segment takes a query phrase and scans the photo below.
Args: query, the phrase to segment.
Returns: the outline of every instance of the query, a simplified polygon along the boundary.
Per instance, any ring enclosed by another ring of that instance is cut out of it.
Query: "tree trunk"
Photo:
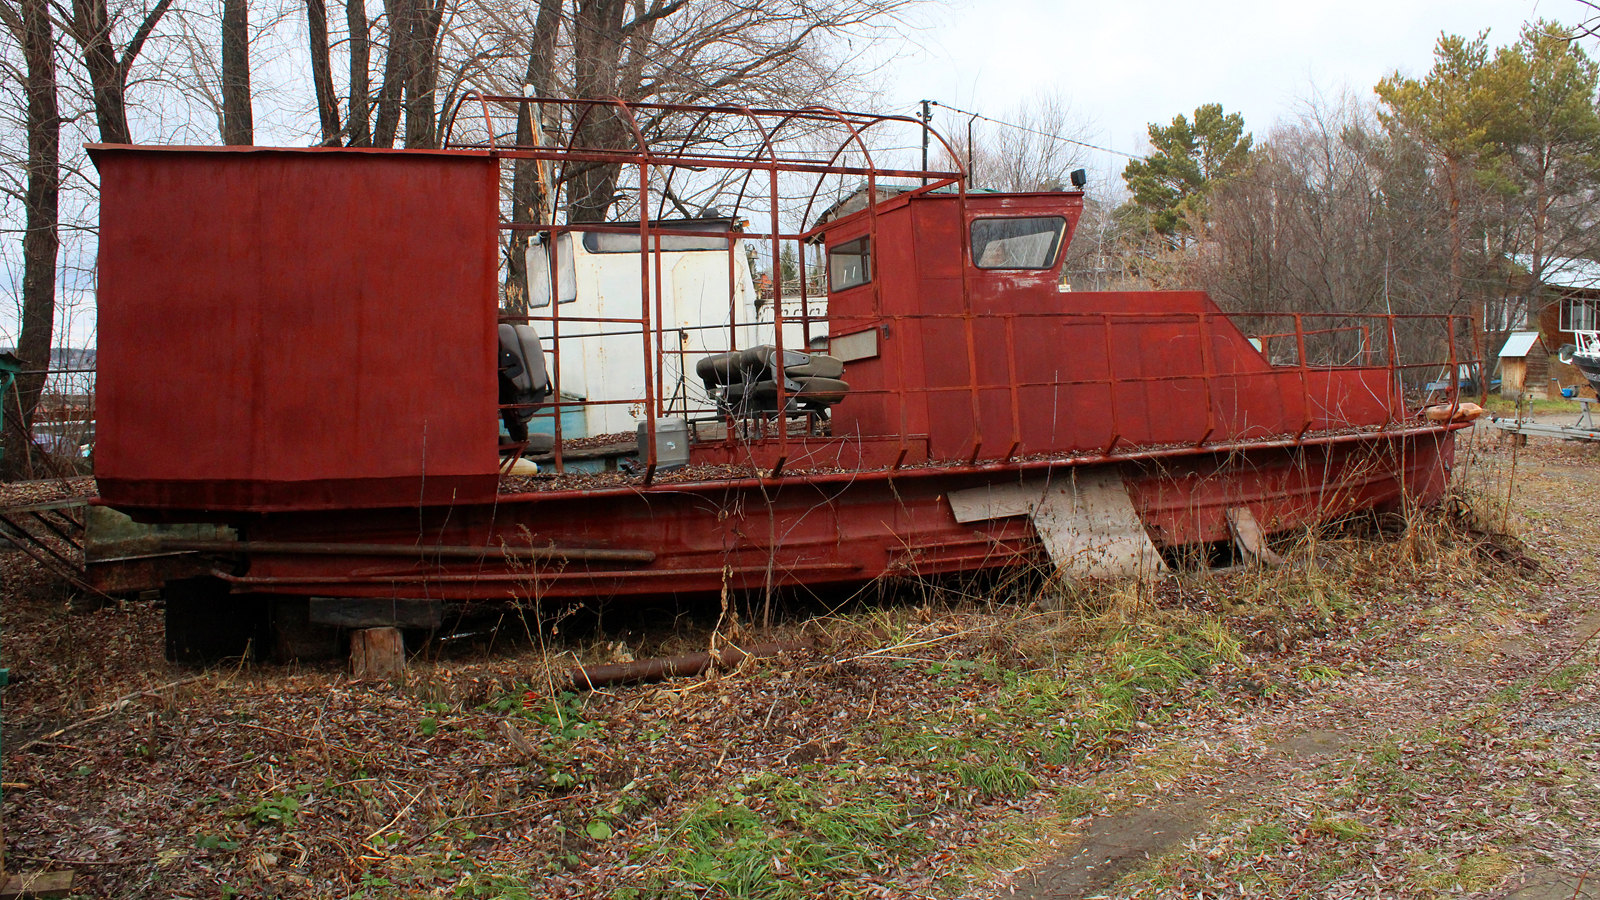
[[[572,32],[575,60],[574,95],[583,99],[619,96],[618,78],[624,44],[623,18],[627,5],[626,0],[578,0]],[[567,185],[569,222],[604,222],[614,199],[619,172],[616,164],[577,163],[563,172]],[[611,149],[623,138],[623,128],[613,107],[595,107],[576,130],[573,142],[575,146]]]
[[[222,59],[223,143],[230,145],[253,145],[253,123],[249,57],[249,43],[248,0],[223,0]]]
[[[310,58],[314,89],[322,132],[322,145],[327,146],[338,146],[341,142],[342,133],[337,97],[332,78],[325,0],[305,0],[307,14]]]
[[[409,80],[407,65],[408,59],[407,47],[409,42],[409,0],[384,0],[385,16],[388,33],[388,44],[385,56],[385,70],[377,101],[377,111],[373,129],[373,146],[392,148],[398,128],[403,88]]]
[[[125,108],[123,73],[111,41],[111,34],[105,0],[73,0],[73,18],[68,24],[69,32],[82,51],[82,58],[90,79],[97,123],[101,141],[108,143],[131,143]]]
[[[23,238],[22,320],[17,351],[24,373],[16,379],[14,392],[3,399],[6,405],[5,462],[10,474],[30,470],[32,424],[46,378],[52,344],[59,237],[58,220],[60,182],[59,145],[61,123],[58,106],[53,29],[47,0],[19,0],[16,6],[0,5],[0,17],[23,51],[26,68],[25,78],[28,173],[25,195],[25,232]]]
[[[408,7],[409,37],[405,43],[407,55],[407,79],[405,85],[405,106],[406,120],[405,147],[430,149],[438,147],[435,98],[439,71],[438,40],[445,0],[401,0]]]
[[[541,0],[530,48],[524,83],[536,96],[548,96],[552,90],[553,57],[559,29],[562,0]],[[512,221],[519,224],[544,224],[547,185],[541,183],[537,161],[522,159],[513,163],[513,180],[511,193]],[[514,314],[526,313],[530,294],[526,266],[526,253],[531,241],[531,232],[513,229],[507,243],[507,278],[505,288],[505,309]],[[523,147],[534,142],[535,131],[532,116],[537,113],[530,103],[519,109],[517,143]]]
[[[1549,181],[1551,162],[1548,155],[1541,153],[1538,172],[1535,182],[1535,192],[1532,223],[1533,231],[1529,286],[1524,293],[1524,303],[1530,317],[1537,317],[1541,311],[1540,307],[1543,296],[1543,276],[1546,265],[1546,239],[1549,223],[1549,210],[1551,203]],[[1536,319],[1530,325],[1537,331],[1538,324]]]
[[[127,80],[133,65],[146,41],[170,7],[172,0],[161,0],[147,13],[122,51],[120,58],[113,42],[106,0],[73,0],[71,17],[66,23],[66,30],[81,51],[81,58],[90,80],[99,138],[104,143],[133,143],[126,111]]]
[[[370,57],[370,40],[364,0],[346,0],[346,16],[349,35],[349,88],[347,121],[348,125],[348,145],[354,147],[371,146],[372,140],[369,122],[370,108],[370,77],[369,73]]]
[[[1463,243],[1462,234],[1459,159],[1447,158],[1445,162],[1449,239],[1449,278],[1448,287],[1452,310],[1464,301],[1463,278]]]

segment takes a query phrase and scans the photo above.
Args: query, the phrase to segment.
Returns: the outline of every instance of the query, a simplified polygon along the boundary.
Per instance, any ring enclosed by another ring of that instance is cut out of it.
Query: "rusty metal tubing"
[[[171,551],[232,553],[239,552],[267,555],[320,555],[426,557],[461,559],[573,560],[649,564],[655,560],[656,553],[646,550],[608,549],[598,548],[433,546],[369,543],[198,540],[190,539],[164,539],[158,542],[159,549]]]
[[[763,644],[747,648],[729,646],[715,652],[699,652],[620,663],[575,667],[566,675],[567,683],[579,690],[699,675],[713,666],[734,667],[751,658],[763,658],[808,649],[813,645],[808,641]]]
[[[355,575],[240,576],[214,570],[213,575],[231,584],[261,586],[302,586],[319,587],[337,585],[462,584],[511,583],[525,585],[532,581],[552,582],[577,580],[624,579],[636,582],[642,580],[667,580],[689,576],[717,575],[721,576],[738,575],[751,578],[766,577],[769,568],[765,564],[748,566],[691,567],[678,569],[662,568],[623,572],[558,570],[539,572],[487,572],[432,574],[412,571]],[[778,573],[789,579],[805,575],[831,575],[850,576],[860,572],[862,567],[858,564],[837,562],[785,565]]]
[[[0,512],[0,523],[7,527],[0,529],[0,536],[10,543],[47,567],[68,575],[75,571],[81,571],[81,566],[51,547],[42,537],[31,532],[4,512]],[[34,552],[34,548],[54,559],[54,562]]]

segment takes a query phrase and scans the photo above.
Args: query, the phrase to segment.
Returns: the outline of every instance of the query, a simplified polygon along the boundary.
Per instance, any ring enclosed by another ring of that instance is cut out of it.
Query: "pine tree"
[[[1600,184],[1600,116],[1594,104],[1600,68],[1557,24],[1543,21],[1526,25],[1517,44],[1499,50],[1488,72],[1489,90],[1497,114],[1491,135],[1505,164],[1500,170],[1508,192],[1515,197],[1524,254],[1531,274],[1528,301],[1534,304],[1551,258],[1584,255],[1594,250],[1596,225],[1592,210],[1593,193]]]
[[[1379,112],[1381,122],[1393,132],[1405,135],[1426,149],[1433,161],[1447,206],[1450,241],[1449,293],[1453,303],[1464,300],[1463,250],[1465,225],[1462,202],[1481,174],[1492,170],[1497,153],[1490,134],[1500,125],[1488,74],[1487,32],[1470,41],[1460,36],[1442,35],[1436,44],[1434,65],[1424,79],[1402,77],[1398,72],[1382,80],[1374,89],[1386,109]]]
[[[1244,132],[1244,122],[1240,113],[1224,114],[1222,104],[1212,103],[1196,108],[1192,122],[1180,113],[1167,127],[1152,123],[1148,128],[1153,151],[1146,159],[1131,161],[1122,174],[1132,194],[1132,204],[1143,212],[1150,228],[1176,246],[1186,244],[1204,220],[1206,198],[1218,182],[1244,169],[1250,158],[1252,136]]]

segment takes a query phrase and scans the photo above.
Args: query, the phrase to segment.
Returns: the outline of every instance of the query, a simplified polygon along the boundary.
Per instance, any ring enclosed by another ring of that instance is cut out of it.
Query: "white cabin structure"
[[[723,217],[652,222],[655,227],[679,229],[692,234],[662,237],[659,252],[642,254],[636,223],[607,223],[615,232],[560,233],[555,242],[559,269],[552,280],[547,246],[537,240],[527,250],[530,314],[546,348],[552,379],[564,400],[582,400],[581,433],[573,433],[579,419],[568,411],[562,417],[564,438],[632,434],[642,419],[646,382],[644,341],[640,322],[592,320],[639,320],[648,287],[652,336],[658,313],[663,324],[659,385],[668,410],[708,410],[712,405],[693,369],[697,359],[731,349],[773,342],[773,303],[759,295],[752,272],[752,252],[739,237],[741,222]],[[784,347],[802,351],[807,343],[801,316],[809,308],[811,338],[826,342],[825,294],[801,304],[798,298],[784,298]],[[549,320],[553,282],[560,297],[559,326]]]

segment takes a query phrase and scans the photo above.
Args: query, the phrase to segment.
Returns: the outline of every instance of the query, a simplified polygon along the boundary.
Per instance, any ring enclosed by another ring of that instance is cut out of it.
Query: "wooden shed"
[[[1511,399],[1527,392],[1542,398],[1548,396],[1548,382],[1550,370],[1550,355],[1538,331],[1516,331],[1509,334],[1499,353],[1502,395]]]

